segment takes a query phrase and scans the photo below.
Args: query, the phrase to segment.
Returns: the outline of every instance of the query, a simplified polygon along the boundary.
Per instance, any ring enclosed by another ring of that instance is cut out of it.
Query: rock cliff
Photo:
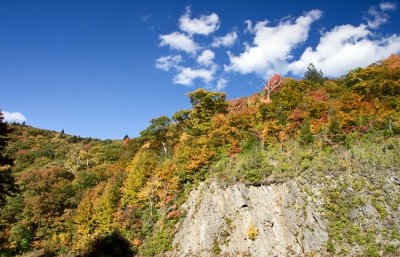
[[[326,223],[318,209],[321,204],[312,199],[309,195],[301,191],[296,181],[290,181],[286,183],[263,186],[247,186],[243,184],[238,184],[227,186],[221,185],[216,182],[201,185],[191,193],[189,198],[183,207],[186,211],[186,216],[180,225],[174,240],[175,250],[171,255],[176,256],[299,256],[311,254],[320,254],[324,251],[328,238]]]

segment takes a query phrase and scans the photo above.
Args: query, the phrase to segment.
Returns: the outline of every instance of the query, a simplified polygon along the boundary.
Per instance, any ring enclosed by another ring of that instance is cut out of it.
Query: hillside
[[[22,191],[17,196],[8,198],[8,202],[0,211],[0,256],[12,256],[38,250],[48,255],[93,256],[274,256],[393,256],[400,254],[400,80],[400,56],[392,56],[386,60],[363,69],[357,69],[338,79],[328,79],[311,67],[303,80],[275,76],[265,90],[251,96],[227,101],[225,94],[198,89],[188,95],[193,109],[177,111],[171,118],[164,116],[151,120],[150,125],[138,138],[106,141],[83,138],[21,125],[12,125],[13,132],[5,152],[15,160],[12,170]]]

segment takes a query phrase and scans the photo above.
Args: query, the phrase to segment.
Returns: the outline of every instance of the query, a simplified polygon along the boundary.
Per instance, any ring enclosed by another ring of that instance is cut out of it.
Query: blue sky
[[[397,1],[282,1],[218,1],[214,0],[184,1],[157,1],[147,0],[125,1],[79,0],[37,1],[0,0],[0,108],[8,120],[26,121],[29,125],[88,137],[105,138],[122,138],[125,134],[136,136],[147,127],[150,119],[163,115],[172,115],[175,111],[191,107],[185,94],[199,87],[223,91],[231,98],[248,95],[261,90],[263,81],[274,73],[279,73],[285,76],[301,77],[308,63],[312,62],[330,77],[337,77],[356,67],[364,66],[400,51],[400,22],[399,7]]]

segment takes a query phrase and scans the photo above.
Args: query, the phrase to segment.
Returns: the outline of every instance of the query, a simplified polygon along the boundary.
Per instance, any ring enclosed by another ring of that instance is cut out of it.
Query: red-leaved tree
[[[281,86],[282,86],[283,82],[283,81],[282,77],[278,74],[274,74],[268,81],[268,82],[264,84],[264,92],[266,92],[267,99],[266,100],[268,103],[271,102],[270,95],[271,93]]]

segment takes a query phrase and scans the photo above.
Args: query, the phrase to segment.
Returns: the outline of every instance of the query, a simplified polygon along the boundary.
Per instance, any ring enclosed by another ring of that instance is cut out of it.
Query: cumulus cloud
[[[214,64],[213,60],[215,56],[215,53],[212,51],[208,49],[205,49],[197,58],[197,62],[202,65],[205,66],[209,66]]]
[[[188,53],[195,53],[199,48],[199,47],[196,42],[193,41],[193,39],[185,34],[178,32],[174,32],[166,35],[160,35],[160,46],[168,46],[172,49],[176,50],[180,50],[184,51]]]
[[[379,7],[371,6],[368,11],[368,16],[363,18],[367,21],[368,26],[372,29],[376,29],[382,25],[383,24],[388,22],[389,16],[389,15],[385,12],[394,10],[398,7],[395,3],[387,2],[383,2],[381,3],[380,3]]]
[[[337,26],[330,31],[323,34],[318,45],[314,50],[310,47],[306,48],[299,60],[292,62],[289,66],[289,70],[294,74],[299,75],[304,73],[308,64],[312,62],[315,66],[321,69],[325,75],[335,77],[343,74],[352,69],[359,67],[364,67],[372,63],[385,58],[391,54],[400,52],[400,36],[393,35],[376,39],[375,34],[369,30],[367,25],[362,24],[359,26],[347,25]]]
[[[21,123],[26,121],[27,119],[22,113],[18,112],[12,112],[2,111],[3,116],[5,121],[11,123],[9,122],[14,122]]]
[[[194,80],[199,79],[201,79],[205,84],[209,84],[213,79],[215,73],[215,69],[203,69],[205,68],[199,69],[193,69],[189,67],[181,67],[178,74],[173,78],[173,83],[175,84],[188,85],[193,85]]]
[[[383,36],[376,30],[389,20],[388,12],[396,9],[398,4],[391,2],[381,2],[380,4],[370,7],[363,18],[364,22],[360,25],[347,24],[328,29],[321,33],[317,45],[303,47],[304,42],[308,39],[311,25],[323,15],[321,10],[311,10],[296,18],[286,17],[275,24],[271,24],[268,20],[253,22],[249,20],[245,21],[244,32],[253,39],[243,43],[243,50],[238,53],[228,52],[229,62],[224,64],[224,69],[220,69],[220,59],[216,58],[217,47],[230,47],[234,45],[239,36],[236,29],[226,35],[209,37],[203,37],[198,43],[193,40],[194,34],[207,36],[219,29],[220,21],[217,14],[203,15],[192,18],[190,8],[180,17],[179,23],[180,32],[175,32],[165,35],[160,35],[160,46],[167,46],[171,49],[186,52],[190,55],[170,55],[162,56],[155,61],[155,68],[166,71],[173,71],[175,75],[172,80],[173,84],[192,85],[196,82],[203,82],[207,88],[221,91],[228,85],[227,77],[229,72],[236,72],[242,74],[248,74],[252,73],[263,76],[269,76],[275,73],[299,75],[303,75],[309,63],[313,63],[318,69],[322,69],[325,75],[333,77],[339,76],[357,67],[363,67],[377,61],[385,58],[391,54],[400,52],[400,36],[395,34]],[[301,46],[302,51],[298,57],[297,52]],[[209,49],[204,46],[215,47]],[[181,65],[185,61],[185,65]]]
[[[166,71],[168,71],[172,68],[176,68],[182,61],[182,56],[180,55],[170,55],[166,56],[163,56],[157,59],[156,60],[156,68]]]
[[[195,34],[208,35],[211,33],[215,32],[219,27],[219,18],[217,14],[213,13],[209,15],[202,15],[198,18],[191,18],[191,12],[190,7],[187,7],[186,10],[185,14],[180,17],[179,22],[179,26],[181,30],[190,34],[191,35]]]
[[[228,47],[232,46],[235,42],[237,40],[238,36],[236,31],[232,32],[227,34],[227,35],[220,37],[218,37],[214,38],[214,40],[212,44],[213,47],[219,47],[221,46]]]
[[[258,22],[254,27],[251,27],[251,23],[248,22],[248,31],[255,35],[254,37],[252,45],[246,45],[244,52],[237,56],[229,53],[230,64],[225,66],[225,70],[228,71],[238,72],[242,74],[255,73],[263,75],[269,75],[277,71],[283,72],[288,60],[292,58],[291,52],[296,47],[307,39],[309,30],[312,23],[321,17],[322,13],[320,10],[312,10],[299,17],[295,20],[290,20],[282,21],[276,27],[269,26],[267,21]]]

